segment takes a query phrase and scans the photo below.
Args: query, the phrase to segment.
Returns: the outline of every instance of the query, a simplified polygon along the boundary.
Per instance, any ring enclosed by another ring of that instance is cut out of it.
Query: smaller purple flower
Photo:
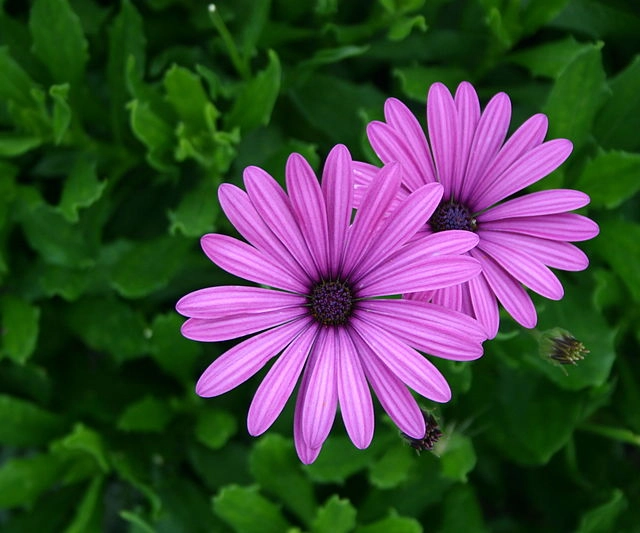
[[[479,320],[484,326],[490,339],[496,336],[499,326],[498,300],[518,323],[532,329],[538,322],[535,307],[525,287],[549,299],[558,300],[563,297],[563,286],[549,267],[569,271],[584,270],[588,265],[587,255],[569,242],[589,240],[598,234],[598,226],[589,218],[568,212],[587,205],[590,197],[579,191],[558,188],[512,197],[559,167],[571,153],[572,145],[568,139],[556,139],[543,142],[547,131],[547,117],[541,113],[532,116],[505,142],[511,116],[510,100],[505,93],[499,93],[490,100],[482,113],[476,92],[471,84],[462,82],[453,97],[444,84],[436,83],[430,87],[427,102],[428,141],[418,121],[404,104],[391,97],[385,104],[385,122],[375,121],[368,124],[367,133],[372,146],[383,163],[399,162],[403,168],[403,185],[398,201],[425,184],[440,183],[444,188],[443,198],[423,229],[424,235],[459,229],[479,236],[478,245],[467,253],[482,263],[482,274],[462,284],[408,296],[459,310]],[[355,161],[356,190],[354,196],[355,208],[378,172],[377,166]]]
[[[294,414],[294,439],[299,457],[306,463],[314,462],[333,424],[338,405],[349,437],[359,449],[369,446],[374,432],[374,417],[370,386],[387,412],[403,433],[418,439],[425,435],[425,423],[421,410],[407,387],[436,402],[447,402],[452,394],[442,374],[418,351],[453,360],[470,360],[480,357],[485,333],[475,319],[437,305],[397,298],[402,293],[435,290],[462,283],[479,274],[479,262],[463,254],[477,243],[477,235],[461,231],[421,237],[419,246],[407,246],[441,201],[442,187],[432,183],[418,188],[389,214],[391,204],[397,196],[401,181],[399,165],[384,166],[363,198],[352,222],[352,159],[345,146],[336,146],[328,156],[321,185],[304,157],[291,154],[286,167],[286,193],[269,174],[254,166],[244,171],[246,191],[226,183],[219,188],[219,200],[226,215],[247,242],[216,233],[203,236],[201,243],[205,253],[218,267],[261,286],[220,286],[198,290],[180,299],[176,310],[189,318],[182,327],[183,336],[199,341],[216,342],[252,335],[221,355],[204,371],[196,386],[196,393],[207,398],[223,394],[248,379],[279,354],[257,390],[248,412],[248,433],[262,435],[278,417],[301,376]]]

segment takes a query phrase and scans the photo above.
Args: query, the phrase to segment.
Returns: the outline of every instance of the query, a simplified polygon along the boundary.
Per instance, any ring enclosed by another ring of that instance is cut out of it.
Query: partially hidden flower
[[[517,322],[529,329],[536,325],[537,317],[534,305],[524,286],[549,299],[557,300],[563,298],[563,286],[549,267],[569,271],[580,271],[588,266],[588,257],[570,242],[591,239],[599,233],[598,225],[588,218],[569,212],[589,204],[589,197],[581,191],[565,189],[546,190],[512,197],[517,193],[546,176],[562,164],[572,151],[572,143],[564,138],[544,142],[548,122],[545,115],[537,114],[526,120],[505,143],[511,117],[511,103],[505,92],[494,95],[482,112],[477,95],[471,83],[462,82],[453,97],[444,84],[436,83],[429,88],[426,111],[428,138],[417,119],[403,103],[393,97],[387,100],[384,109],[385,121],[372,121],[367,128],[368,139],[382,163],[399,162],[403,168],[403,185],[398,200],[426,184],[439,183],[444,187],[443,199],[422,231],[426,234],[455,229],[477,234],[479,243],[467,253],[482,263],[482,274],[462,284],[410,296],[441,304],[474,317],[484,324],[489,338],[495,337],[499,327],[498,300]],[[356,183],[354,205],[358,206],[363,195],[379,171],[376,166],[356,161],[354,168]]]
[[[219,187],[219,199],[225,214],[247,242],[221,234],[206,234],[201,241],[204,252],[218,267],[261,286],[218,286],[199,290],[182,297],[176,309],[189,318],[182,327],[183,335],[194,340],[216,342],[252,335],[217,358],[201,375],[195,391],[204,398],[220,395],[238,386],[279,355],[258,387],[248,412],[248,432],[255,436],[265,432],[280,414],[301,375],[294,415],[294,439],[299,457],[306,463],[313,463],[331,429],[338,405],[349,437],[359,449],[369,446],[374,432],[374,414],[369,385],[392,420],[405,434],[422,439],[426,429],[422,412],[407,387],[436,402],[447,402],[452,394],[444,377],[420,351],[452,360],[471,360],[482,356],[483,329],[472,317],[436,305],[385,296],[439,289],[467,281],[480,273],[479,263],[464,253],[477,243],[477,235],[463,231],[421,236],[419,246],[407,246],[441,201],[443,186],[434,183],[418,187],[389,215],[389,208],[401,185],[400,165],[388,165],[374,178],[352,222],[352,159],[346,147],[338,145],[327,156],[321,185],[304,157],[293,153],[286,164],[286,193],[270,175],[256,166],[244,169],[245,190],[227,183]]]

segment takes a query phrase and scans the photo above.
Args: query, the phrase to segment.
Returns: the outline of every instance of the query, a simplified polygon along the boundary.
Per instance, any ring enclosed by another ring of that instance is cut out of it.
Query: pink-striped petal
[[[470,207],[473,212],[480,211],[536,182],[546,176],[562,164],[572,152],[572,143],[565,139],[556,139],[544,143],[530,150],[515,162],[490,184],[486,188],[476,191],[472,199]]]
[[[406,387],[378,358],[365,342],[357,335],[353,335],[352,339],[358,351],[362,355],[361,360],[366,376],[383,408],[400,430],[413,438],[422,438],[425,433],[425,424],[423,415],[415,399]]]
[[[380,168],[368,163],[354,161],[352,164],[353,174],[353,207],[358,210],[366,192],[380,169]]]
[[[177,311],[185,316],[195,318],[212,318],[240,314],[260,313],[290,307],[303,307],[307,302],[306,298],[300,295],[256,287],[242,286],[216,286],[195,291],[186,295],[180,299],[176,305]]]
[[[241,241],[225,235],[217,234],[206,234],[201,239],[201,246],[208,258],[221,268],[238,277],[269,286],[294,292],[305,293],[308,289],[308,285],[302,283],[273,261],[268,255]]]
[[[456,255],[464,253],[475,247],[479,241],[478,235],[470,231],[460,230],[450,230],[439,232],[420,237],[411,243],[411,247],[422,248],[428,251],[431,257],[447,255]]]
[[[248,433],[254,436],[260,435],[269,428],[280,414],[291,394],[299,378],[308,355],[315,340],[319,326],[314,321],[309,327],[293,340],[276,361],[259,386],[250,405],[247,421]]]
[[[349,437],[357,448],[363,449],[368,447],[373,437],[374,429],[374,419],[373,404],[358,352],[354,346],[346,329],[336,327],[337,355],[336,367],[337,373],[337,391],[342,418]]]
[[[463,283],[435,291],[432,299],[432,303],[436,304],[455,311],[462,312],[463,308],[463,288],[465,284]]]
[[[457,114],[454,101],[448,89],[442,83],[434,83],[429,89],[427,101],[427,121],[428,129],[438,181],[444,186],[444,198],[450,198],[454,165],[458,154],[456,149],[457,135],[456,129],[457,123]]]
[[[473,315],[483,327],[488,339],[492,339],[496,337],[499,327],[499,311],[496,297],[482,274],[468,281],[468,287]]]
[[[196,385],[196,394],[205,397],[211,397],[220,395],[236,387],[251,377],[263,367],[267,362],[281,351],[303,330],[308,327],[310,320],[299,320],[262,333],[252,337],[238,344],[220,356],[203,372]]]
[[[335,417],[338,399],[336,381],[336,341],[334,328],[321,329],[307,364],[305,372],[309,372],[309,376],[305,394],[305,400],[302,406],[302,436],[308,447],[314,449],[320,447],[328,436]]]
[[[515,218],[525,216],[534,216],[565,213],[582,207],[588,204],[590,200],[589,196],[580,191],[567,189],[555,189],[531,193],[497,205],[491,208],[477,216],[478,223],[506,218]]]
[[[599,234],[599,226],[590,219],[581,215],[570,213],[547,215],[532,217],[524,217],[498,220],[483,223],[483,231],[504,231],[557,241],[581,241],[588,240]]]
[[[483,270],[483,274],[489,286],[497,298],[507,311],[518,323],[527,328],[534,328],[537,322],[537,316],[535,307],[531,299],[521,285],[489,256],[477,248],[469,252],[481,261]]]
[[[471,153],[471,146],[481,114],[479,101],[475,90],[471,84],[467,82],[462,82],[457,88],[454,100],[456,106],[458,119],[457,130],[457,154],[451,195],[451,199],[460,201],[462,192],[465,186],[464,182],[467,175],[467,168]],[[469,178],[473,179],[473,175]]]
[[[298,393],[294,413],[294,440],[296,451],[300,459],[303,464],[312,464],[318,456],[321,450],[321,446],[313,448],[307,445],[303,437],[302,429],[303,421],[302,413],[304,404],[308,396],[307,392],[307,388],[309,380],[309,371],[304,371]]]
[[[309,164],[300,154],[294,153],[288,159],[286,167],[286,182],[291,204],[295,217],[310,250],[319,268],[321,276],[328,276],[328,249],[327,214],[324,199],[320,185],[315,174]]]
[[[377,356],[401,381],[421,395],[434,401],[442,403],[450,401],[451,391],[447,382],[438,369],[423,356],[415,350],[388,333],[382,328],[353,316],[352,325],[354,329]]]

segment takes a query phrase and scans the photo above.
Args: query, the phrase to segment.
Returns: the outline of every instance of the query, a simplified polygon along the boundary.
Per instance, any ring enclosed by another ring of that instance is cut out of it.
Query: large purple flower
[[[272,177],[258,167],[248,167],[243,174],[247,192],[230,184],[221,185],[218,196],[225,214],[248,243],[219,233],[202,237],[203,250],[216,265],[233,274],[263,286],[220,286],[198,290],[180,299],[176,309],[188,318],[181,331],[189,339],[217,342],[255,334],[224,353],[207,368],[197,383],[196,392],[205,397],[221,395],[248,379],[280,353],[257,390],[248,413],[248,432],[256,436],[267,430],[280,413],[302,373],[294,417],[294,438],[299,456],[305,464],[314,461],[331,428],[338,404],[349,436],[358,448],[367,448],[373,436],[374,414],[368,383],[393,421],[410,437],[422,438],[426,429],[422,412],[406,386],[432,400],[445,403],[452,396],[449,387],[441,373],[418,350],[452,360],[471,360],[481,356],[485,333],[475,319],[434,304],[384,296],[439,289],[467,281],[481,271],[478,261],[463,254],[477,243],[477,235],[462,231],[420,237],[420,246],[406,246],[433,213],[442,196],[442,186],[432,183],[415,189],[388,217],[390,206],[401,186],[400,165],[384,166],[361,201],[352,223],[352,159],[345,146],[333,148],[325,164],[321,186],[306,160],[296,153],[290,156],[286,168],[287,195]]]
[[[483,274],[462,284],[409,296],[460,310],[482,322],[490,339],[496,335],[499,327],[498,300],[518,323],[530,329],[537,323],[536,309],[524,286],[545,297],[556,300],[563,297],[563,286],[549,267],[570,271],[584,270],[589,264],[586,255],[568,241],[583,241],[598,235],[598,226],[587,217],[567,212],[588,205],[589,197],[580,191],[559,189],[530,193],[503,201],[549,174],[564,162],[572,150],[572,143],[564,138],[543,142],[547,129],[547,117],[541,114],[532,116],[505,142],[511,116],[510,100],[505,93],[496,94],[481,113],[477,95],[471,84],[463,82],[458,87],[454,98],[441,82],[430,86],[427,102],[428,142],[420,124],[407,107],[397,99],[389,98],[385,105],[385,122],[375,121],[368,125],[367,132],[371,144],[383,163],[398,162],[403,166],[403,186],[399,199],[427,184],[440,183],[444,188],[443,199],[422,231],[426,234],[454,229],[476,234],[480,241],[468,254],[482,262]],[[357,161],[354,165],[356,180],[354,203],[356,207],[378,172],[378,167]]]

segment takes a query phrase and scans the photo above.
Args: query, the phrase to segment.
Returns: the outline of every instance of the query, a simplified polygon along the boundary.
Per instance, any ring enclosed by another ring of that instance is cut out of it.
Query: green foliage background
[[[199,0],[37,0],[30,2],[5,0],[0,3],[0,310],[0,530],[11,532],[338,532],[640,532],[640,358],[640,212],[637,192],[640,188],[640,8],[626,0],[381,0],[369,2],[262,0],[221,1],[214,14]],[[223,181],[240,182],[243,167],[257,164],[281,179],[287,154],[300,151],[317,167],[334,143],[347,143],[355,157],[373,159],[364,134],[365,123],[381,116],[385,97],[401,97],[423,117],[427,86],[438,80],[452,88],[463,79],[475,83],[483,102],[502,89],[512,97],[515,126],[539,110],[550,116],[550,137],[570,137],[576,148],[568,163],[536,187],[579,187],[593,197],[587,213],[601,224],[601,236],[583,245],[593,263],[587,272],[560,275],[567,291],[562,302],[538,301],[540,331],[558,326],[570,331],[592,351],[580,365],[564,371],[539,357],[535,336],[504,318],[499,338],[486,344],[486,357],[471,364],[436,362],[452,383],[454,401],[435,410],[446,434],[434,454],[415,455],[380,412],[373,446],[364,452],[354,449],[338,422],[317,463],[304,468],[293,452],[291,406],[266,435],[256,440],[246,434],[244,418],[259,377],[220,398],[204,401],[192,392],[199,373],[230,344],[203,345],[182,339],[174,302],[185,293],[232,279],[208,262],[197,246],[201,233],[232,231],[217,206],[216,187]]]

